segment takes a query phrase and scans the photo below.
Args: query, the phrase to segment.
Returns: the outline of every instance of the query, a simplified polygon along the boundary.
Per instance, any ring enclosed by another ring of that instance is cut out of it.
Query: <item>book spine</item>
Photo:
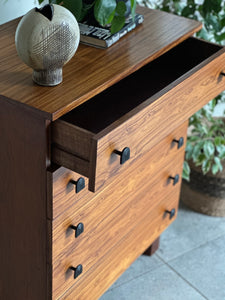
[[[143,23],[144,19],[143,15],[137,15],[132,23],[129,23],[122,28],[119,33],[120,34],[120,38],[122,37],[129,32],[135,28],[140,24]]]
[[[121,38],[136,27],[143,22],[144,18],[143,15],[138,14],[136,15],[135,16],[133,21],[132,18],[129,18],[122,29],[118,32],[114,34],[111,34],[109,29],[106,29],[89,25],[87,24],[79,23],[80,33],[80,41],[86,44],[101,48],[107,48],[118,41]]]
[[[144,19],[143,15],[136,15],[133,22],[130,22],[121,29],[118,33],[113,35],[105,40],[106,44],[106,47],[109,47],[116,42],[125,35],[129,32],[133,30],[135,28],[140,24],[143,23]]]
[[[117,34],[114,34],[110,37],[105,40],[106,46],[106,48],[111,46],[113,44],[117,42],[120,38],[120,33],[115,33]]]

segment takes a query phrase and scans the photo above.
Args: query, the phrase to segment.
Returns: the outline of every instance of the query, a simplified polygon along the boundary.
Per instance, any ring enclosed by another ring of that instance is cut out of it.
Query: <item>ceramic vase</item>
[[[24,63],[33,69],[33,79],[37,84],[47,86],[54,86],[62,82],[62,68],[74,55],[78,47],[80,39],[80,33],[78,24],[73,14],[67,9],[59,5],[49,4],[40,9],[36,8],[29,11],[20,21],[16,30],[15,39],[17,53]]]

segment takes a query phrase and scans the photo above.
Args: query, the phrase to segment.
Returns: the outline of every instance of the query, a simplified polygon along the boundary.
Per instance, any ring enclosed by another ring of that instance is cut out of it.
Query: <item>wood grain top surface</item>
[[[107,49],[100,49],[80,44],[76,53],[72,59],[63,67],[63,81],[60,85],[53,87],[44,87],[36,85],[32,80],[32,69],[26,66],[20,59],[17,54],[15,46],[15,32],[19,19],[7,23],[0,26],[0,101],[4,101],[8,98],[20,103],[28,105],[28,107],[39,111],[42,116],[51,120],[55,120],[64,114],[140,68],[178,44],[194,33],[201,29],[201,23],[196,21],[177,16],[160,11],[152,10],[138,6],[137,12],[144,14],[144,23],[125,36],[118,42]]]

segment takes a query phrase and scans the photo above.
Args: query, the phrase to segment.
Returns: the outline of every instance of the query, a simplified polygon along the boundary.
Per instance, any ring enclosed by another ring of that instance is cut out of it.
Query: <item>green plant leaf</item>
[[[174,7],[176,12],[180,15],[181,15],[180,11],[181,13],[183,9],[183,3],[177,2],[175,0]]]
[[[203,134],[207,135],[209,133],[207,125],[202,124],[200,125],[199,123],[199,131]]]
[[[211,168],[211,163],[212,165],[211,161],[206,159],[204,162],[203,160],[202,167],[203,174],[205,174],[209,172]]]
[[[96,20],[103,26],[104,26],[108,23],[107,22],[115,9],[117,5],[116,0],[96,0],[96,2],[94,8],[94,15]]]
[[[49,0],[49,4],[59,4],[63,1],[58,0]]]
[[[219,158],[224,159],[225,159],[225,146],[224,145],[220,145],[216,147],[217,150],[219,154]]]
[[[119,1],[117,4],[116,9],[116,13],[120,16],[124,16],[126,11],[126,5],[123,1]]]
[[[192,156],[194,162],[199,160],[198,159],[199,156],[202,152],[204,142],[202,141],[200,141],[196,143],[193,149]]]
[[[80,13],[79,21],[82,21],[94,5],[94,2],[90,4],[88,4],[84,2],[83,1],[82,9]]]
[[[214,143],[218,152],[219,152],[223,151],[225,143],[225,138],[222,136],[216,136],[214,140]],[[215,132],[216,134],[216,131]]]
[[[181,15],[185,17],[189,17],[189,16],[194,14],[195,10],[195,7],[191,5],[187,5],[189,6],[184,7],[181,13]]]
[[[221,42],[225,40],[225,32],[224,32],[220,34],[216,34],[215,37],[217,42]]]
[[[130,0],[131,6],[131,14],[133,18],[134,19],[136,8],[136,3],[137,5],[136,0]]]
[[[218,18],[219,17],[212,14],[208,14],[206,18],[205,17],[205,21],[207,25],[208,26],[212,26],[212,27],[216,32],[221,30],[220,22]]]
[[[204,153],[201,153],[198,157],[195,163],[197,166],[201,166],[206,159],[206,157]]]
[[[211,168],[213,173],[222,168],[221,160],[225,160],[225,122],[214,117],[213,113],[218,102],[222,102],[225,103],[225,92],[212,100],[209,104],[205,106],[192,116],[189,119],[189,126],[191,126],[191,133],[187,138],[186,150],[185,157],[188,161],[192,159],[196,166],[201,166],[204,174],[208,172]],[[193,0],[188,0],[184,1],[178,0],[163,0],[161,1],[155,1],[160,3],[156,5],[156,9],[164,10],[173,13],[197,19],[203,23],[203,28],[196,35],[202,39],[225,45],[225,6],[224,0],[205,0],[201,1]],[[183,172],[185,177],[186,175],[185,170]],[[181,6],[177,4],[182,2]],[[224,112],[224,118],[225,116],[225,110]]]
[[[209,158],[213,156],[215,151],[215,147],[213,143],[211,142],[213,141],[207,140],[206,140],[203,145],[203,150],[206,157]]]
[[[190,7],[191,4],[191,6],[195,6],[195,0],[188,0],[187,3]]]
[[[214,161],[218,168],[218,171],[222,172],[223,168],[222,164],[221,163],[221,159],[219,157],[215,156],[214,159]]]
[[[193,135],[189,136],[188,137],[188,141],[193,142],[198,141],[199,140],[199,136]]]
[[[77,21],[81,21],[81,14],[83,5],[82,0],[70,1],[72,0],[64,0],[63,2],[63,6],[69,10],[70,10],[77,20]]]
[[[185,155],[186,159],[186,160],[190,160],[192,157],[193,148],[192,143],[188,140],[187,140],[185,152],[186,151]]]
[[[58,5],[62,4],[63,1],[61,0],[49,0],[49,4],[58,4]],[[39,4],[43,2],[45,0],[38,0],[39,2]]]
[[[166,12],[170,12],[170,7],[165,5],[165,6],[162,7],[162,10]]]
[[[111,26],[111,33],[115,33],[117,32],[124,26],[125,22],[125,16],[115,16],[112,21]]]
[[[188,181],[190,181],[190,169],[189,165],[187,161],[184,161],[183,166],[182,178]]]
[[[202,10],[204,15],[206,16],[207,13],[211,13],[213,10],[215,13],[219,13],[221,9],[221,0],[205,0],[203,3],[203,5]]]
[[[111,24],[116,12],[115,13],[115,9],[109,17],[107,21],[107,24]]]
[[[219,169],[219,166],[217,164],[213,164],[212,169],[213,176],[214,175],[217,173],[218,173]]]
[[[221,20],[221,26],[224,27],[225,27],[225,15],[224,15]]]

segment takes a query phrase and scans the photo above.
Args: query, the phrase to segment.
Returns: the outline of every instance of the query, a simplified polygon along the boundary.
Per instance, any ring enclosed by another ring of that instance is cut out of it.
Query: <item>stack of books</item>
[[[136,14],[134,18],[134,19],[131,17],[127,19],[123,28],[118,32],[113,34],[110,32],[110,28],[103,28],[90,25],[89,25],[85,23],[79,23],[80,33],[80,41],[81,43],[100,48],[107,48],[118,41],[121,38],[140,24],[143,23],[144,19],[143,15],[139,14]]]

